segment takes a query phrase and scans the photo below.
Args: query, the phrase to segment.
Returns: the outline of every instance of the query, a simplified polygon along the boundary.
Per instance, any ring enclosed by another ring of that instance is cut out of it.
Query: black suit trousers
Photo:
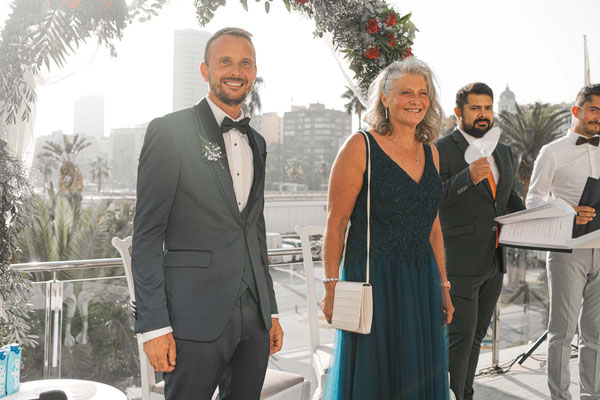
[[[265,326],[257,304],[248,289],[237,300],[224,331],[214,342],[204,342],[175,339],[177,355],[174,372],[164,374],[166,400],[210,400],[219,385],[219,400],[259,400],[267,367],[270,347],[269,333]]]
[[[490,273],[479,277],[448,277],[450,281],[461,279],[472,280],[472,289],[471,296],[467,297],[464,292],[459,294],[451,292],[451,299],[455,310],[452,321],[449,327],[449,360],[450,386],[457,400],[473,399],[473,382],[478,362],[482,339],[484,338],[490,323],[496,305],[502,289],[504,273],[495,262],[494,268],[490,269]]]

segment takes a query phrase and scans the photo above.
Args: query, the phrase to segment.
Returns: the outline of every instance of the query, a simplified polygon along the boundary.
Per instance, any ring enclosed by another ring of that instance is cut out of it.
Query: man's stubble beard
[[[584,129],[584,132],[589,136],[594,136],[600,134],[600,129],[596,123],[595,127],[596,125],[596,129],[594,131],[594,123],[592,122],[588,122],[586,129]]]
[[[238,97],[232,97],[227,94],[222,88],[222,84],[218,81],[212,80],[214,79],[209,79],[209,87],[210,91],[214,93],[217,98],[225,104],[231,106],[236,106],[242,104],[245,99],[248,95],[252,87],[253,86],[249,86],[247,90]],[[241,82],[246,85],[246,81],[234,79],[230,79],[233,81]]]

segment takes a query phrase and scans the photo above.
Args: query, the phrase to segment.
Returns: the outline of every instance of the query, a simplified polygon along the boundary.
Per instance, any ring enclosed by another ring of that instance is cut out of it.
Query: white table
[[[105,384],[86,380],[64,379],[51,379],[47,380],[40,380],[21,383],[20,387],[20,391],[4,398],[1,400],[28,400],[37,398],[41,392],[53,390],[61,390],[65,392],[69,400],[128,400],[124,393],[113,387]]]

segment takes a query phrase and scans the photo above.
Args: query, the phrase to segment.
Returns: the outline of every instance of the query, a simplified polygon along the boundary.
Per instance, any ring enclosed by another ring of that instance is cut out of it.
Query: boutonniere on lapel
[[[218,162],[221,168],[224,169],[224,166],[222,160],[225,157],[223,151],[217,143],[211,142],[205,139],[204,137],[200,136],[202,142],[203,150],[202,154],[203,158],[207,160],[207,161]]]

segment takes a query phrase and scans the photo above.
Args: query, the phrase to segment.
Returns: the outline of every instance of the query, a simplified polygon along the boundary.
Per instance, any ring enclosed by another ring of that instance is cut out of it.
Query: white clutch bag
[[[370,188],[371,168],[370,145],[369,139],[365,132],[360,132],[366,137],[368,159],[367,160],[367,231],[366,282],[342,281],[338,281],[335,286],[334,299],[332,318],[332,324],[335,328],[362,334],[369,334],[371,330],[373,310],[372,287],[369,282],[370,225]],[[347,242],[350,224],[349,222],[345,234],[344,247],[341,265],[340,276],[342,276],[344,266]]]

